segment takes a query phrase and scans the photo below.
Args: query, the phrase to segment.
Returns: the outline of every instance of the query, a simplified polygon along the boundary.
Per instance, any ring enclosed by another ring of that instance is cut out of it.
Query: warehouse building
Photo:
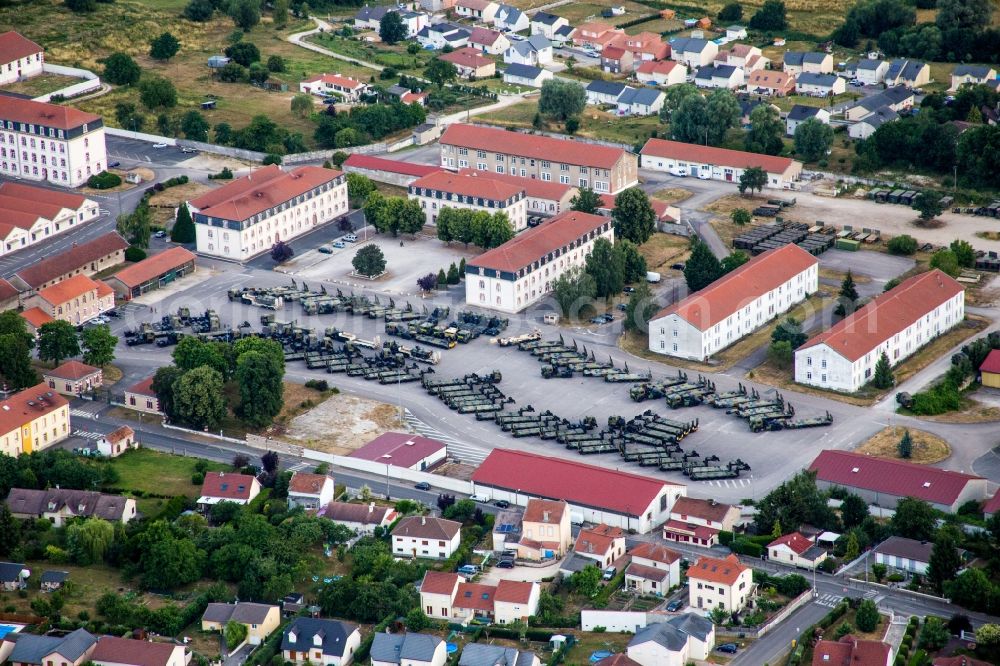
[[[657,353],[697,360],[704,360],[792,308],[818,289],[818,260],[794,243],[761,254],[703,289],[658,312],[649,322],[649,350]]]
[[[879,295],[852,314],[803,344],[795,353],[795,382],[843,392],[855,392],[871,380],[878,360],[884,351],[892,365],[897,364],[940,335],[964,320],[964,290],[961,284],[941,271],[935,269],[907,279],[889,291]]]
[[[692,144],[660,139],[650,138],[640,152],[640,167],[649,169],[668,172],[674,175],[682,175],[738,183],[743,171],[753,167],[761,167],[768,175],[768,187],[779,189],[789,189],[793,183],[799,180],[802,172],[802,163],[788,158]]]
[[[11,284],[21,293],[37,291],[79,274],[90,276],[124,262],[124,251],[129,245],[117,232],[111,232],[75,246],[23,268],[10,278]]]
[[[161,287],[195,271],[195,255],[183,247],[175,246],[141,261],[120,271],[108,279],[108,283],[120,299],[129,300]]]

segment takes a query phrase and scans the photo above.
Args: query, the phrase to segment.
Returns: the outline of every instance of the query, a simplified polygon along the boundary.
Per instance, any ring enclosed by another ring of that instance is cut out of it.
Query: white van
[[[489,503],[490,501],[489,496],[482,494],[474,494],[470,496],[471,501],[472,500],[479,503]]]

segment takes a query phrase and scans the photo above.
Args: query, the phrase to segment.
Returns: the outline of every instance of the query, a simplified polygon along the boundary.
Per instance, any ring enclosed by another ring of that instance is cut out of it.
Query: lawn
[[[645,142],[653,132],[661,127],[658,117],[617,117],[607,112],[599,110],[592,106],[587,106],[580,118],[580,126],[576,134],[577,136],[631,145]],[[538,105],[536,100],[527,100],[477,117],[480,122],[510,127],[532,128]],[[562,123],[551,122],[546,124],[545,130],[553,132],[564,132]]]
[[[17,82],[4,86],[4,91],[7,92],[27,95],[33,98],[58,90],[81,81],[81,79],[57,74],[45,73],[39,76],[31,78],[25,81]]]
[[[616,654],[624,652],[632,635],[628,634],[601,632],[596,633],[590,632],[572,632],[578,641],[571,649],[567,651],[564,663],[568,666],[587,666],[591,665],[590,655],[598,651],[608,651]]]
[[[119,475],[119,480],[114,486],[127,491],[140,491],[159,495],[176,496],[181,495],[191,498],[197,497],[200,486],[192,484],[191,478],[195,471],[195,466],[201,459],[192,457],[180,456],[157,452],[150,449],[142,448],[127,452],[111,461],[111,465]],[[229,465],[205,461],[209,471],[225,471],[230,469]]]
[[[309,40],[339,54],[403,71],[420,72],[426,67],[427,63],[435,57],[436,53],[422,49],[416,54],[409,54],[406,50],[408,42],[403,42],[396,45],[374,44],[326,33],[312,36]]]
[[[912,442],[912,452],[908,460],[913,463],[926,464],[931,464],[939,462],[947,458],[951,453],[951,448],[947,441],[931,433],[915,429],[906,429],[900,426],[893,426],[885,428],[874,435],[855,450],[855,452],[884,458],[901,459],[899,454],[898,445],[905,431],[909,432]]]
[[[656,233],[645,243],[640,246],[639,250],[645,259],[648,270],[662,272],[669,270],[671,264],[685,261],[690,250],[690,242],[686,237],[663,233]]]

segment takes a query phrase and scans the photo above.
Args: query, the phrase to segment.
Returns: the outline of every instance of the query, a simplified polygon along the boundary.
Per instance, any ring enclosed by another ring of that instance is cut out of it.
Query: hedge
[[[185,184],[189,182],[188,176],[184,175],[174,177],[162,182],[161,184],[164,189]]]
[[[735,553],[753,557],[760,557],[765,553],[765,548],[759,544],[740,538],[742,539],[735,539],[730,545],[730,549]]]
[[[147,253],[141,248],[134,246],[130,246],[125,250],[124,257],[126,261],[134,262],[138,262],[146,259]]]
[[[93,175],[88,178],[87,186],[91,188],[100,190],[113,188],[121,184],[122,180],[118,175],[105,171],[98,174]]]
[[[734,539],[734,533],[730,531],[721,530],[718,534],[719,539],[719,543],[724,546],[729,546]]]

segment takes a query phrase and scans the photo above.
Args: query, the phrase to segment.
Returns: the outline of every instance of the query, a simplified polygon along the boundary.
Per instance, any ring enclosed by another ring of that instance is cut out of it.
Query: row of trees
[[[625,284],[642,281],[643,287],[646,273],[646,263],[635,244],[623,238],[614,244],[604,238],[598,238],[594,243],[591,253],[587,257],[583,268],[575,267],[566,271],[555,280],[552,286],[554,296],[564,316],[576,316],[596,298],[609,298],[621,292]],[[648,286],[644,294],[648,296]],[[645,312],[644,307],[637,312]]]
[[[414,127],[426,120],[426,109],[417,103],[405,104],[396,101],[388,104],[381,103],[353,106],[348,113],[337,113],[333,106],[328,107],[326,112],[316,117],[317,125],[313,138],[319,146],[327,148],[341,148],[364,144],[402,130]]]
[[[697,237],[693,237],[691,254],[684,267],[684,276],[689,291],[693,292],[701,290],[724,275],[734,270],[748,261],[749,257],[746,253],[738,250],[731,253],[720,261],[706,244]]]
[[[401,233],[406,234],[416,234],[422,229],[425,221],[424,211],[420,207],[419,202],[405,197],[387,197],[376,191],[370,191],[363,208],[366,221],[382,233],[389,233],[394,237]]]
[[[446,207],[440,208],[436,220],[437,238],[447,243],[454,241],[464,243],[467,247],[470,243],[484,249],[496,248],[514,237],[513,227],[505,211],[497,211],[492,214],[481,210]]]

